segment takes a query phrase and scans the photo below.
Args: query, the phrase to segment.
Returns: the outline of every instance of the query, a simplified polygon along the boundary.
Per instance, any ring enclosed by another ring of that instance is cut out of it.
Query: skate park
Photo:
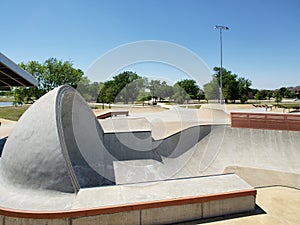
[[[1,183],[0,212],[2,224],[71,224],[105,224],[170,224],[244,213],[255,213],[257,209],[256,201],[258,188],[269,187],[283,187],[293,189],[299,196],[299,131],[239,128],[230,127],[230,118],[229,113],[217,107],[202,109],[202,112],[181,108],[176,108],[157,113],[143,113],[98,120],[81,96],[73,89],[67,86],[62,86],[51,91],[31,106],[20,119],[11,132],[2,152],[0,164]],[[293,118],[292,124],[300,124],[297,116]]]

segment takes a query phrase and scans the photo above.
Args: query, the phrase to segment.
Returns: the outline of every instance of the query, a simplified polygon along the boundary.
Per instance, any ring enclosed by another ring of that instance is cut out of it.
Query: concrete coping
[[[82,217],[116,213],[129,211],[172,206],[199,203],[251,196],[256,196],[256,190],[235,174],[227,174],[225,175],[220,175],[204,177],[188,178],[170,180],[159,182],[148,182],[136,184],[110,186],[112,187],[81,189],[75,200],[75,204],[71,210],[51,211],[35,211],[17,210],[0,207],[0,215],[21,218],[47,219],[72,218]],[[141,196],[141,192],[145,195],[151,193],[151,189],[155,190],[161,197],[157,198],[153,195]],[[115,199],[111,200],[111,196],[106,196],[106,191],[114,193]],[[109,198],[113,204],[112,206],[108,204]],[[119,192],[123,192],[124,196],[120,195]],[[123,199],[126,195],[128,198]],[[215,186],[210,185],[215,183]],[[91,202],[91,199],[95,200]]]
[[[231,192],[192,197],[175,199],[147,202],[132,204],[120,205],[94,208],[76,209],[64,211],[33,211],[19,210],[4,208],[0,208],[0,215],[4,216],[20,218],[45,219],[75,218],[93,216],[97,215],[110,214],[129,211],[139,210],[172,206],[188,204],[202,203],[212,201],[223,200],[232,198],[236,198],[248,196],[256,196],[257,192],[254,188],[250,190],[246,190]]]
[[[145,118],[140,118],[132,117],[134,118],[128,117],[120,117],[122,118],[115,117],[111,117],[113,118],[102,120],[98,120],[103,129],[104,133],[126,132],[145,132],[145,131],[149,132],[151,131],[150,122]]]

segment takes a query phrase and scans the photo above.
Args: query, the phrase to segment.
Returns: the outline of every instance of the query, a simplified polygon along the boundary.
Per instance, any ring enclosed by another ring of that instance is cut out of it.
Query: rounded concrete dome
[[[11,133],[4,147],[1,159],[1,175],[6,181],[15,186],[20,186],[32,189],[43,189],[54,190],[64,192],[76,192],[82,187],[86,187],[97,186],[110,183],[109,179],[104,178],[101,174],[105,173],[103,146],[101,143],[101,128],[92,111],[84,100],[75,89],[68,86],[61,86],[51,91],[42,97],[31,106],[21,117]],[[95,168],[99,168],[96,173]],[[94,163],[95,167],[91,167]]]

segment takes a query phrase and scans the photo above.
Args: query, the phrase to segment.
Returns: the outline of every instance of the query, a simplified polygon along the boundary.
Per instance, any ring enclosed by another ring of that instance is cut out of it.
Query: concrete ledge
[[[17,210],[5,208],[0,208],[0,225],[4,224],[7,225],[19,224],[32,225],[37,224],[58,225],[71,224],[76,225],[99,224],[103,225],[107,224],[122,225],[142,225],[174,223],[195,220],[224,215],[251,211],[255,210],[255,206],[256,190],[249,185],[236,175],[232,174],[214,176],[189,178],[170,180],[159,182],[148,182],[136,184],[120,185],[98,188],[89,188],[85,190],[80,190],[73,205],[73,209],[66,211],[33,211]],[[114,198],[106,194],[108,193],[113,194]]]
[[[214,202],[227,199],[232,199],[250,196],[256,197],[256,190],[247,190],[228,193],[216,194],[201,196],[185,198],[174,199],[159,201],[148,202],[133,204],[122,205],[102,207],[89,209],[83,209],[63,211],[35,211],[17,210],[4,208],[0,208],[0,215],[7,217],[25,218],[44,219],[72,218],[92,216],[103,214],[112,214],[122,212],[148,209],[166,207],[199,203],[204,203],[214,201]],[[249,209],[245,211],[249,211],[253,209]]]

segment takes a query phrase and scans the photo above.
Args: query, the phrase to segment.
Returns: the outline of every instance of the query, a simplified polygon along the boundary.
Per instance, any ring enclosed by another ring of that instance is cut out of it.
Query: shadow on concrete
[[[160,155],[165,157],[172,158],[176,158],[183,154],[189,150],[210,133],[212,129],[212,125],[199,125],[197,126],[196,126],[185,129],[170,136],[165,138],[165,139],[153,141],[155,147],[154,150],[156,152]]]
[[[0,139],[0,157],[1,157],[3,149],[7,139],[7,137],[3,137],[5,138]]]
[[[177,223],[171,223],[174,225],[190,225],[203,224],[207,224],[220,221],[224,221],[234,219],[245,217],[255,216],[258,215],[267,214],[260,206],[256,205],[255,211],[248,212],[244,213],[240,213],[232,215],[228,215],[219,217],[215,217],[206,219],[196,220],[187,222]]]

